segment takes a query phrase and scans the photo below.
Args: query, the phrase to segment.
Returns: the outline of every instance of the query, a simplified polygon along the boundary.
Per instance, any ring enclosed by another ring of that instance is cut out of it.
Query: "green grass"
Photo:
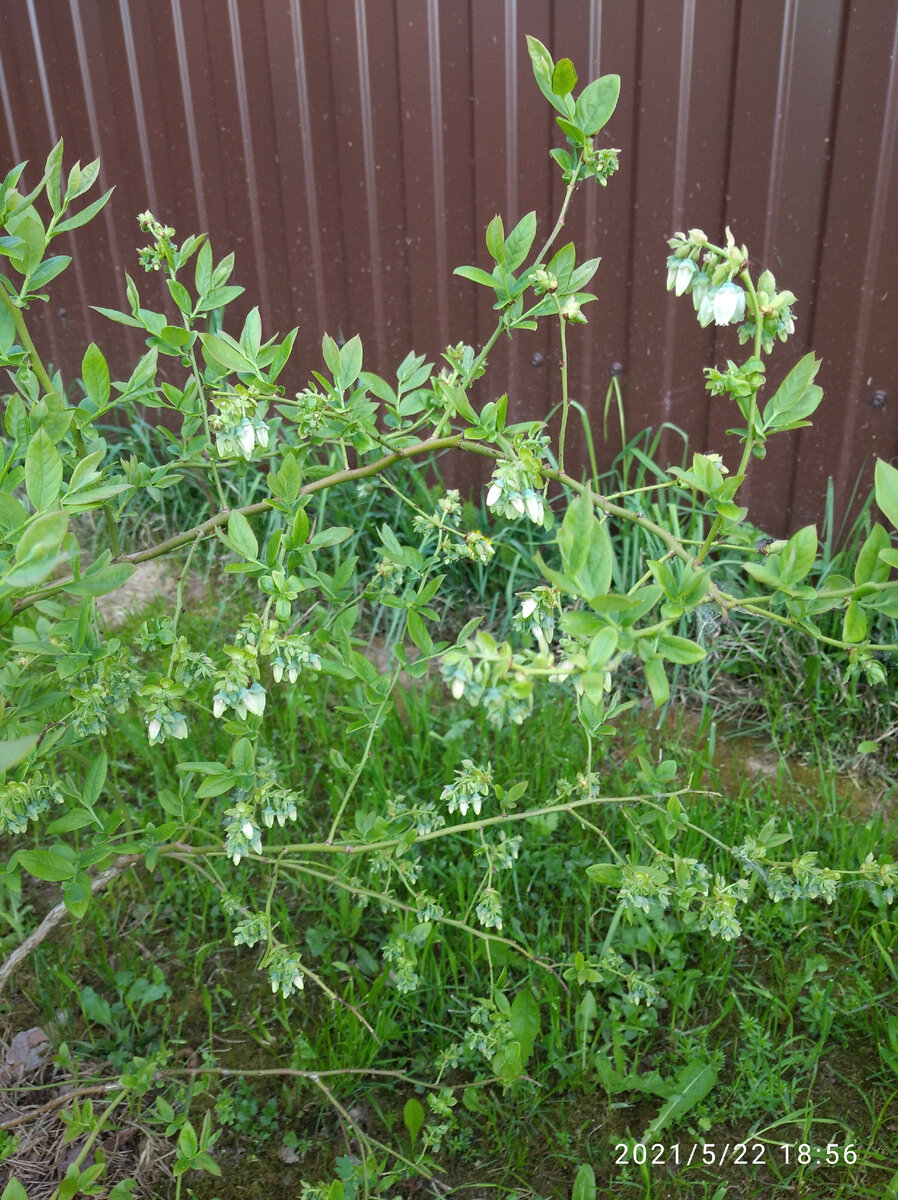
[[[293,1000],[272,999],[256,952],[232,947],[219,893],[204,875],[180,863],[163,862],[153,880],[140,870],[120,879],[83,922],[41,946],[18,978],[14,1012],[19,1026],[50,1024],[83,1070],[120,1070],[136,1055],[155,1059],[160,1080],[136,1105],[135,1118],[162,1132],[153,1104],[157,1092],[178,1108],[189,1104],[195,1126],[207,1108],[223,1132],[215,1151],[225,1178],[190,1177],[195,1196],[299,1195],[303,1181],[353,1184],[359,1137],[415,1156],[402,1111],[411,1098],[427,1107],[427,1089],[364,1073],[372,1067],[431,1082],[454,1089],[447,1116],[429,1116],[423,1132],[443,1126],[428,1169],[456,1194],[488,1188],[497,1195],[567,1196],[580,1164],[593,1165],[601,1194],[641,1197],[713,1196],[721,1178],[747,1196],[882,1196],[891,1179],[898,1102],[898,935],[889,909],[877,907],[863,888],[843,887],[834,903],[770,903],[757,886],[738,942],[714,941],[670,914],[618,925],[611,941],[633,978],[600,985],[563,976],[576,951],[595,961],[614,918],[608,892],[585,875],[589,863],[607,859],[609,844],[625,853],[634,836],[627,805],[609,805],[587,817],[516,825],[522,841],[516,863],[499,880],[506,917],[503,936],[528,945],[538,961],[454,927],[436,927],[414,951],[418,988],[403,995],[383,946],[414,927],[414,920],[352,895],[347,886],[379,887],[359,861],[322,861],[280,875],[272,906],[282,938],[299,944],[310,967],[341,999],[334,1005],[312,986]],[[896,822],[882,814],[859,817],[828,770],[756,777],[712,726],[711,714],[663,734],[643,720],[629,721],[596,764],[606,796],[642,790],[637,754],[677,758],[681,776],[711,793],[689,801],[689,821],[729,845],[773,816],[801,850],[816,849],[825,865],[848,868],[895,845]],[[424,682],[387,718],[359,786],[360,809],[433,802],[463,756],[490,762],[504,787],[528,777],[528,801],[549,801],[582,756],[582,739],[571,706],[548,691],[525,727],[496,733],[475,710],[449,705],[439,684]],[[339,802],[344,784],[327,757],[333,746],[353,762],[362,735],[351,733],[339,689],[319,683],[314,691],[286,690],[267,724],[267,750],[280,778],[309,794],[297,828],[265,841],[318,839]],[[622,1146],[652,1125],[665,1105],[657,1090],[695,1062],[717,1071],[715,1087],[652,1140],[663,1144],[750,1141],[765,1145],[765,1165],[680,1170],[614,1164]],[[494,1064],[465,1033],[472,1010],[481,1009],[483,1039],[502,1029],[495,997],[530,994],[540,1019],[525,1079],[508,1087],[492,1082]],[[412,889],[444,898],[448,917],[469,919],[485,877],[475,838],[429,844]],[[112,791],[132,811],[154,809],[159,788],[172,785],[166,760],[125,723],[113,747]],[[813,1170],[785,1164],[778,1143],[855,1144],[857,1165]],[[229,892],[249,903],[269,877],[248,863],[233,869],[217,860],[214,867]],[[676,849],[732,879],[736,864],[699,834],[686,830]],[[197,724],[178,756],[214,758],[228,746],[212,721]],[[196,806],[197,841],[217,841],[224,800]],[[368,1182],[375,1194],[406,1195],[402,1179],[381,1191],[397,1161],[375,1148],[379,1169]],[[189,1095],[184,1063],[226,1068]],[[254,1073],[292,1068],[321,1072],[336,1107],[306,1078]],[[201,613],[186,615],[188,636],[216,636]],[[647,980],[658,990],[657,1003],[633,1002]],[[39,915],[42,896],[27,897]]]
[[[402,876],[402,860],[313,854],[279,861],[277,877],[250,860],[160,858],[153,876],[138,866],[115,881],[80,922],[60,927],[17,972],[2,1015],[11,1032],[37,1025],[50,1031],[63,1069],[83,1082],[113,1076],[146,1059],[153,1080],[129,1098],[127,1121],[156,1138],[157,1156],[177,1138],[176,1119],[213,1117],[222,1180],[190,1172],[185,1181],[197,1198],[325,1196],[338,1178],[346,1200],[365,1193],[396,1197],[438,1194],[567,1197],[582,1164],[593,1167],[600,1195],[660,1200],[898,1195],[898,936],[892,911],[871,888],[843,885],[833,902],[773,902],[755,878],[737,941],[712,940],[691,917],[651,911],[631,924],[620,920],[614,892],[587,875],[589,865],[645,852],[628,803],[614,803],[509,825],[508,866],[492,870],[475,833],[422,844],[415,872]],[[772,819],[790,837],[782,856],[813,850],[828,868],[852,870],[868,855],[895,855],[894,774],[886,753],[897,710],[889,694],[843,678],[839,660],[748,618],[724,628],[708,610],[682,631],[709,646],[707,660],[678,674],[665,725],[639,708],[593,758],[603,797],[646,792],[645,763],[676,759],[679,782],[695,788],[673,849],[732,882],[742,869],[727,851]],[[547,685],[526,725],[496,732],[478,710],[450,702],[440,683],[426,678],[405,691],[378,731],[347,816],[350,821],[417,807],[425,820],[463,758],[490,764],[503,788],[528,779],[524,802],[535,807],[572,794],[586,747],[572,705]],[[261,750],[272,775],[307,796],[295,826],[266,833],[266,848],[324,838],[348,784],[341,762],[357,763],[368,731],[353,727],[362,689],[312,674],[271,698]],[[197,713],[187,742],[150,749],[137,717],[124,715],[109,736],[108,806],[121,808],[126,825],[167,819],[158,796],[173,789],[175,761],[223,759],[234,739],[208,714]],[[441,635],[450,636],[477,610],[498,636],[507,636],[518,592],[538,581],[532,555],[544,539],[466,504],[462,527],[487,531],[498,551],[489,570],[464,561],[448,567]],[[365,530],[334,551],[334,562],[357,556],[353,588],[365,588],[378,558],[371,530],[388,523],[406,545],[420,540],[400,491],[425,510],[436,498],[424,472],[409,471],[393,492],[361,488],[315,500],[317,521]],[[256,950],[233,946],[226,899],[255,908],[268,896],[280,939],[297,945],[317,983],[288,1000],[272,996]],[[215,601],[187,607],[180,630],[197,646],[220,648],[254,598],[233,576],[213,577]],[[630,1148],[648,1130],[654,1144],[760,1145],[746,1163],[642,1166]],[[53,888],[26,880],[23,895],[0,898],[0,947],[9,952],[57,899]],[[680,490],[624,497],[699,545],[705,520]],[[642,489],[656,476],[652,441],[644,434],[632,441],[602,491]],[[840,542],[830,508],[815,578],[844,572],[870,520],[867,512]],[[182,814],[195,844],[219,845],[226,796],[197,801],[188,788]],[[618,583],[628,587],[659,548],[617,529]],[[505,1086],[498,1080],[512,1017],[532,1034],[523,1077]],[[855,1147],[855,1163],[809,1168],[784,1154],[801,1143]],[[202,488],[166,492],[165,529],[202,520]],[[488,883],[502,896],[502,939],[475,936],[473,915]],[[370,604],[362,617],[366,632],[389,643],[399,635],[394,611]],[[445,916],[424,930],[413,915],[422,892],[440,900]],[[714,1086],[696,1087],[667,1121],[670,1096],[699,1070]],[[142,1180],[147,1197],[175,1196],[164,1174]],[[621,687],[635,699],[645,690],[640,672],[622,672]],[[250,503],[261,481],[247,471],[234,503]],[[663,851],[672,848],[661,813],[647,833]],[[605,946],[619,954],[615,974],[594,968]],[[390,876],[403,907],[383,901]],[[876,739],[883,752],[858,754],[859,743]],[[126,641],[152,610],[121,632]],[[850,766],[861,784],[835,773]]]

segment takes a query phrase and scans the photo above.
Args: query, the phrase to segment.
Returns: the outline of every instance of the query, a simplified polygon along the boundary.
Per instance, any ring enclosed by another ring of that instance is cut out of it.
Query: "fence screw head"
[[[873,409],[881,410],[886,406],[888,399],[888,392],[882,389],[877,389],[871,393],[868,398],[868,402]]]
[[[531,358],[531,365],[535,367],[539,367],[543,365],[545,360],[544,356],[541,352],[535,352]]]

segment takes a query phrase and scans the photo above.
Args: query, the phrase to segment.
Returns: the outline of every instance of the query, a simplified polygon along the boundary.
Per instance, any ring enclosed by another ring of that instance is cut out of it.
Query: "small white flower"
[[[528,491],[524,498],[527,514],[531,521],[536,524],[542,524],[543,518],[543,503],[541,497],[532,491]]]
[[[500,500],[502,493],[502,489],[499,483],[493,482],[487,494],[486,501],[488,507],[492,507]]]
[[[213,705],[213,714],[216,719],[220,717],[224,712],[227,706],[227,700],[224,694],[219,692],[215,694]]]
[[[251,840],[255,832],[253,824],[248,820],[242,824],[242,831],[243,835],[247,840]]]
[[[686,258],[681,260],[675,271],[674,286],[674,290],[677,297],[682,296],[689,286],[697,270],[695,262],[690,258]]]
[[[304,987],[304,980],[301,974],[297,973],[292,979],[292,983],[293,987],[297,990],[302,990]]]
[[[269,440],[269,432],[266,424],[260,422],[254,428],[256,441],[261,448],[266,448]]]
[[[161,730],[161,721],[157,718],[154,718],[149,722],[148,729],[149,738],[152,743],[157,738]]]
[[[252,686],[241,695],[240,704],[246,709],[258,716],[261,716],[265,709],[266,697],[264,689],[256,682]]]
[[[255,444],[255,432],[252,424],[247,418],[243,418],[236,431],[236,438],[244,457],[249,458]]]
[[[232,861],[235,866],[239,864],[241,860],[242,854],[240,850],[235,850],[232,854]]]
[[[510,502],[512,506],[519,515],[524,515],[525,511],[525,505],[523,497],[519,494],[517,494],[511,498]]]
[[[452,694],[455,699],[460,699],[464,693],[465,687],[465,680],[459,676],[452,680],[451,689]]]
[[[713,302],[714,322],[721,327],[739,321],[744,317],[745,307],[745,291],[734,282],[730,281],[723,284],[717,289]]]
[[[536,610],[538,606],[538,601],[533,597],[529,597],[523,601],[521,608],[521,614],[524,619],[529,618]]]

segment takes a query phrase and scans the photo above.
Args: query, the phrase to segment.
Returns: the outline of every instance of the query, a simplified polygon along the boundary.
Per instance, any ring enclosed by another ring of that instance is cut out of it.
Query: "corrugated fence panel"
[[[569,331],[571,395],[586,408],[597,438],[612,365],[623,369],[628,434],[669,423],[661,451],[678,460],[683,429],[695,450],[718,445],[734,414],[704,392],[701,368],[742,354],[733,330],[699,330],[688,305],[665,292],[665,240],[675,229],[700,226],[715,240],[728,224],[761,265],[799,295],[797,337],[771,360],[772,384],[807,347],[822,353],[826,400],[812,429],[775,439],[749,480],[752,516],[778,534],[820,517],[827,476],[834,476],[839,510],[845,510],[862,466],[869,486],[873,453],[892,459],[898,452],[896,142],[898,123],[898,16],[893,6],[860,0],[784,0],[777,5],[704,0],[109,0],[6,0],[0,11],[0,162],[32,161],[26,178],[34,180],[55,137],[64,136],[67,162],[102,157],[101,183],[117,190],[102,218],[68,242],[74,265],[55,283],[50,307],[37,314],[53,362],[76,376],[86,342],[96,339],[121,378],[143,346],[133,332],[104,322],[89,305],[124,305],[123,271],[133,275],[148,306],[163,304],[161,279],[136,270],[137,213],[149,207],[183,236],[208,229],[216,257],[236,251],[236,279],[248,289],[235,321],[258,302],[268,334],[298,326],[297,365],[284,382],[297,390],[320,361],[320,334],[364,337],[367,367],[391,374],[410,348],[436,361],[446,344],[487,338],[494,316],[488,294],[450,273],[460,263],[488,264],[482,232],[497,211],[508,229],[532,208],[540,219],[540,243],[550,228],[564,188],[546,150],[561,138],[532,78],[524,39],[529,32],[576,62],[583,78],[612,70],[622,75],[621,103],[605,135],[622,152],[620,172],[607,189],[579,188],[565,228],[583,257],[602,256],[587,326]],[[498,342],[480,400],[507,389],[511,420],[540,419],[559,403],[560,349],[553,329]],[[484,463],[447,463],[453,482],[482,480]],[[569,455],[585,452],[578,418],[570,426]],[[612,420],[603,463],[620,447]]]

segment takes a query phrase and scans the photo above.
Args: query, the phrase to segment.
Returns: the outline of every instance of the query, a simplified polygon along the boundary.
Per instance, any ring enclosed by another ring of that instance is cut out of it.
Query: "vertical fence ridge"
[[[316,235],[320,225],[316,183],[317,179],[311,122],[309,89],[300,5],[299,0],[290,0],[290,17],[294,64],[294,75],[297,97],[300,149],[303,168],[303,183],[308,225],[311,232],[310,245],[312,271],[318,322],[321,329],[328,328],[329,318],[324,264],[320,238]]]
[[[436,295],[438,337],[441,346],[448,345],[450,338],[448,308],[449,265],[448,260],[446,232],[447,211],[446,196],[443,127],[443,101],[438,0],[427,0],[427,31],[431,142],[431,164],[433,184],[434,233],[434,250],[437,280]]]
[[[873,311],[874,293],[877,289],[877,265],[880,261],[887,202],[894,163],[896,134],[898,127],[898,15],[893,30],[889,75],[870,212],[854,340],[848,400],[850,408],[856,408],[860,399],[860,393],[865,384],[864,362],[867,355]],[[854,423],[846,422],[839,456],[838,479],[847,480],[854,455]]]
[[[772,262],[781,198],[780,194],[786,141],[786,128],[788,120],[790,94],[792,82],[798,5],[796,0],[786,0],[783,16],[779,69],[777,81],[775,119],[772,135],[766,209],[762,247],[763,262]]]
[[[158,216],[159,212],[153,165],[149,144],[149,139],[137,56],[128,4],[128,0],[119,0],[119,10],[124,41],[128,73],[134,108],[134,117],[137,129],[137,135],[146,188],[146,196],[150,210]]]
[[[190,167],[197,209],[199,228],[206,232],[209,227],[209,218],[206,204],[202,165],[202,158],[197,131],[194,101],[190,73],[188,54],[181,8],[181,0],[171,0],[171,11],[174,38],[190,159]]]

